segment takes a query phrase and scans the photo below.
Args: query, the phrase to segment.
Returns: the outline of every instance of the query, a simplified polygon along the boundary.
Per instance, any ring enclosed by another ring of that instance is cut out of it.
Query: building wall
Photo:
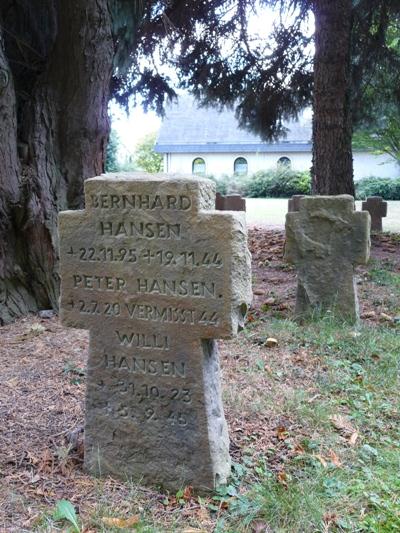
[[[279,157],[288,157],[291,161],[291,168],[294,170],[309,170],[311,165],[311,152],[301,152],[269,153],[261,152],[259,153],[207,153],[203,154],[193,153],[176,153],[164,154],[164,171],[171,173],[178,173],[191,174],[193,160],[199,156],[206,162],[206,174],[211,174],[217,177],[224,174],[228,175],[232,175],[234,171],[234,162],[237,157],[244,157],[248,163],[248,174],[263,170],[276,169]],[[377,156],[366,152],[354,152],[354,173],[355,179],[371,176],[396,178],[400,176],[400,167],[395,161],[388,156],[384,155]]]

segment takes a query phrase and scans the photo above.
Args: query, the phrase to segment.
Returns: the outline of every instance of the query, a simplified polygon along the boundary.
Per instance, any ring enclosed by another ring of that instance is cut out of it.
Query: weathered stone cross
[[[246,200],[238,194],[234,194],[226,196],[222,195],[217,192],[216,195],[216,210],[241,211],[246,211]]]
[[[369,257],[370,243],[370,218],[368,212],[355,212],[354,199],[350,195],[326,196],[303,197],[298,200],[299,211],[286,214],[286,233],[285,256],[286,261],[293,263],[297,266],[298,282],[296,304],[296,315],[300,317],[310,315],[314,312],[322,312],[331,311],[335,316],[353,321],[358,318],[358,304],[354,273],[354,265],[367,263]]]
[[[376,196],[371,196],[373,197],[368,197],[366,201],[362,202],[362,210],[370,212],[371,218],[371,229],[375,231],[382,231],[382,218],[387,216],[387,202],[383,201],[382,197]]]
[[[304,197],[306,195],[293,195],[288,201],[288,212],[298,211],[299,209],[299,203],[300,199]]]
[[[214,338],[231,338],[240,326],[251,298],[249,257],[244,214],[213,211],[215,202],[214,185],[211,181],[170,176],[126,175],[102,175],[85,182],[86,210],[60,213],[61,297],[61,320],[66,326],[90,329],[90,345],[87,376],[85,435],[85,467],[94,474],[109,474],[161,485],[173,491],[187,484],[206,491],[227,480],[230,470],[227,430],[220,393],[218,350]]]

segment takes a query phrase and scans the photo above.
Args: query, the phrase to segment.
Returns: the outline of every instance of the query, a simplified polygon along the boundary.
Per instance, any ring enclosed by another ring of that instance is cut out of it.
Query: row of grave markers
[[[219,359],[216,338],[231,339],[243,325],[252,298],[250,258],[244,212],[215,211],[215,185],[210,180],[153,175],[98,176],[85,182],[85,210],[59,213],[61,294],[60,313],[62,324],[90,330],[85,419],[85,467],[95,475],[113,475],[159,485],[174,491],[187,484],[200,491],[211,490],[227,481],[230,470],[229,441],[220,392]],[[300,317],[328,309],[353,321],[358,317],[354,265],[368,261],[369,249],[370,215],[366,212],[354,212],[354,198],[346,196],[299,198],[296,210],[287,214],[285,258],[297,266],[298,278],[296,312]]]
[[[362,211],[368,211],[371,217],[371,230],[381,232],[383,228],[382,225],[382,218],[387,216],[387,202],[383,201],[382,197],[377,196],[369,197],[364,201],[362,203]],[[299,202],[301,198],[306,197],[303,195],[294,195],[288,201],[288,212],[298,211],[299,207]]]
[[[362,202],[362,211],[369,211],[371,218],[371,230],[380,232],[383,230],[382,219],[387,216],[387,202],[378,196],[372,196]],[[225,196],[218,193],[216,195],[216,210],[246,211],[246,200],[238,194],[229,195]],[[298,211],[298,201],[305,195],[293,195],[288,201],[288,212]]]

